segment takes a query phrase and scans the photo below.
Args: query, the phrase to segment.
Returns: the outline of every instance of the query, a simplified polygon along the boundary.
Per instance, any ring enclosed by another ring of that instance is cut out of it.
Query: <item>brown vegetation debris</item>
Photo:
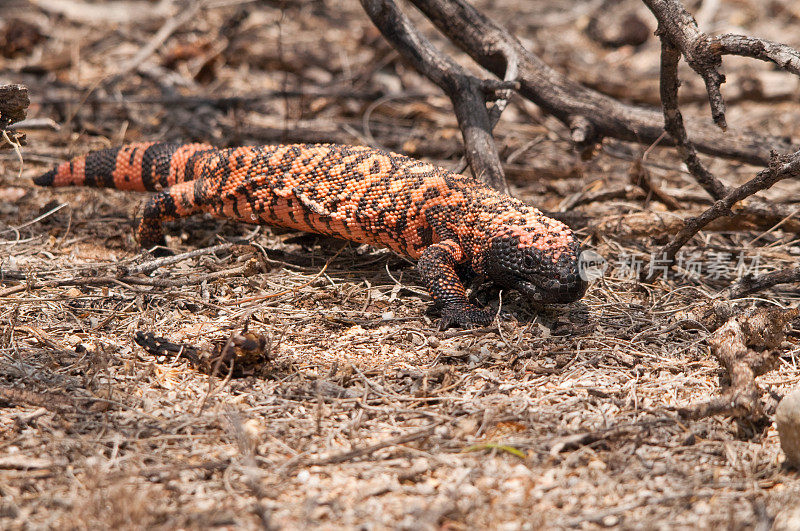
[[[193,367],[201,372],[214,376],[223,376],[230,374],[234,377],[241,377],[263,372],[264,365],[270,360],[269,356],[272,345],[272,339],[262,334],[249,332],[245,329],[240,332],[233,332],[227,339],[214,342],[210,348],[199,348],[192,345],[174,343],[165,338],[156,336],[151,332],[137,331],[134,336],[134,341],[151,355],[161,358],[169,356],[182,358],[188,360]]]
[[[717,318],[727,317],[727,321],[716,329],[708,340],[712,353],[724,368],[729,382],[721,397],[685,408],[679,410],[680,415],[685,418],[695,419],[722,414],[757,422],[764,421],[765,412],[760,400],[762,392],[755,382],[755,378],[775,369],[783,352],[780,348],[785,338],[785,329],[787,324],[800,315],[800,309],[764,308],[751,308],[742,312],[723,304],[713,307]]]
[[[361,528],[389,529],[651,528],[761,528],[792,525],[800,477],[783,466],[778,432],[772,425],[718,415],[686,420],[675,413],[682,407],[730,398],[729,365],[746,384],[738,401],[771,415],[776,401],[800,383],[800,317],[786,323],[784,340],[778,327],[800,303],[798,283],[800,180],[787,178],[739,202],[686,241],[673,267],[651,284],[638,283],[638,275],[689,219],[703,214],[713,203],[664,136],[658,91],[659,38],[609,49],[586,36],[587,22],[607,3],[599,29],[614,38],[620,10],[656,24],[640,0],[477,0],[468,2],[514,38],[505,42],[521,53],[518,95],[510,96],[500,117],[480,94],[493,126],[490,136],[513,195],[575,225],[586,249],[596,252],[601,272],[575,305],[535,307],[499,286],[472,286],[475,298],[500,313],[490,328],[439,332],[413,264],[384,250],[267,227],[252,227],[195,215],[167,228],[173,256],[157,258],[139,250],[131,234],[145,195],[108,190],[35,188],[29,179],[80,153],[137,141],[212,142],[222,147],[281,142],[342,142],[400,151],[448,168],[461,168],[464,147],[450,101],[438,86],[422,76],[383,38],[357,1],[5,0],[2,13],[31,22],[46,36],[25,53],[0,59],[0,79],[29,88],[29,119],[20,125],[30,143],[18,152],[0,150],[0,528]],[[788,148],[800,135],[796,80],[758,61],[725,58],[727,120],[748,135],[722,131],[710,121],[703,79],[683,71],[680,105],[703,165],[733,190],[757,174],[776,144],[750,141],[770,134]],[[701,29],[754,35],[800,45],[799,8],[794,0],[764,3],[704,1],[696,14]],[[467,24],[442,35],[423,23],[424,11],[444,2],[393,2],[429,42],[476,79],[507,75],[502,53]],[[558,91],[599,72],[599,88],[613,87],[622,107],[581,86],[571,108],[608,137],[587,161],[574,151],[574,138],[593,140],[586,121],[553,118]],[[749,163],[708,156],[731,146]],[[452,45],[485,45],[472,61]],[[445,12],[436,25],[458,20]]]

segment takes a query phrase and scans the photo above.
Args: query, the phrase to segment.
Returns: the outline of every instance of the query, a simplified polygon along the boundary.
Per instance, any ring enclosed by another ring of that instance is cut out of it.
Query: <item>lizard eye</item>
[[[527,270],[531,270],[535,268],[535,260],[533,256],[527,254],[523,256],[522,263],[523,267]]]

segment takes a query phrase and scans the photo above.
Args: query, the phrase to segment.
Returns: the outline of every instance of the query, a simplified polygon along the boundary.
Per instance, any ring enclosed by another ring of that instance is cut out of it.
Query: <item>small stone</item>
[[[612,527],[618,525],[620,520],[618,516],[614,515],[608,515],[602,518],[602,524],[606,527]]]
[[[777,408],[775,417],[782,447],[787,459],[787,464],[800,468],[800,388],[797,388],[788,394],[782,399]]]
[[[413,345],[417,347],[419,347],[425,344],[425,339],[424,337],[414,333],[409,332],[407,336],[408,340],[410,340]]]
[[[254,418],[252,418],[247,420],[244,424],[243,428],[246,435],[253,443],[257,443],[263,436],[265,430],[263,425],[261,421]]]

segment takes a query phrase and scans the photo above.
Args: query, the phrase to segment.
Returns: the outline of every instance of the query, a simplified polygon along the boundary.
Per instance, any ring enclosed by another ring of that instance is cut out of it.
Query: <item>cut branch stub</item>
[[[12,131],[5,131],[8,126],[14,123],[24,120],[26,116],[27,108],[30,103],[28,93],[28,89],[22,85],[0,85],[0,131],[4,132],[0,137],[0,149],[11,147],[8,142],[9,140],[16,144],[23,144],[25,137],[23,133]]]
[[[579,115],[568,118],[567,124],[570,129],[570,136],[573,143],[585,159],[592,154],[595,147],[603,138],[597,132],[592,122],[584,116]]]

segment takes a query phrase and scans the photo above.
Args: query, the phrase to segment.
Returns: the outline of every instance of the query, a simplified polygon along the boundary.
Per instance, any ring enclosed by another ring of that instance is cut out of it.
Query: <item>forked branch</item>
[[[549,66],[527,49],[506,29],[475,9],[464,0],[409,0],[424,13],[443,34],[468,54],[479,64],[499,77],[504,77],[507,67],[508,50],[512,50],[519,61],[520,94],[538,105],[545,112],[556,117],[571,129],[573,140],[585,139],[579,149],[608,137],[649,145],[659,140],[664,130],[664,120],[660,113],[654,110],[626,104],[576,83]],[[791,144],[782,138],[763,136],[748,132],[724,133],[714,126],[703,122],[691,122],[689,139],[699,152],[760,165],[769,164],[771,150],[782,152],[794,151]]]
[[[656,254],[662,265],[672,264],[679,249],[701,230],[711,222],[720,217],[731,214],[731,208],[740,201],[762,190],[769,188],[781,180],[800,176],[800,150],[789,156],[780,157],[776,155],[769,167],[759,172],[754,178],[742,185],[730,191],[721,199],[717,201],[707,210],[700,215],[686,220],[684,227],[673,239],[670,243],[663,247],[660,252]],[[642,270],[642,280],[646,282],[652,282],[664,272],[662,268],[649,267],[649,270]]]
[[[725,105],[720,88],[725,79],[718,69],[721,65],[721,57],[711,49],[711,42],[707,35],[701,32],[694,17],[676,0],[642,0],[652,12],[658,21],[658,34],[663,42],[667,41],[674,47],[679,50],[687,62],[704,81],[708,95],[713,121],[723,130],[727,128],[725,116]]]
[[[388,41],[421,73],[441,88],[451,100],[465,143],[465,156],[476,176],[498,190],[507,191],[505,177],[491,131],[516,84],[512,76],[504,81],[480,79],[468,73],[454,61],[437,50],[413,25],[406,15],[401,12],[392,0],[362,0],[362,5],[370,18]],[[490,116],[486,104],[487,100],[496,100],[494,116]]]
[[[678,77],[678,65],[680,58],[680,54],[677,48],[664,38],[661,49],[660,84],[660,94],[664,116],[665,129],[675,142],[678,152],[697,181],[714,199],[720,200],[728,192],[727,187],[705,168],[699,158],[693,144],[689,140],[678,105],[678,88],[680,84]]]
[[[667,41],[679,51],[690,66],[704,80],[714,122],[722,129],[727,128],[725,113],[725,104],[721,91],[721,86],[725,81],[725,76],[719,72],[723,55],[735,55],[753,58],[772,63],[779,68],[800,76],[800,53],[788,46],[761,39],[733,34],[710,36],[700,31],[695,19],[678,0],[642,0],[652,12],[658,22],[658,34],[663,42]]]

